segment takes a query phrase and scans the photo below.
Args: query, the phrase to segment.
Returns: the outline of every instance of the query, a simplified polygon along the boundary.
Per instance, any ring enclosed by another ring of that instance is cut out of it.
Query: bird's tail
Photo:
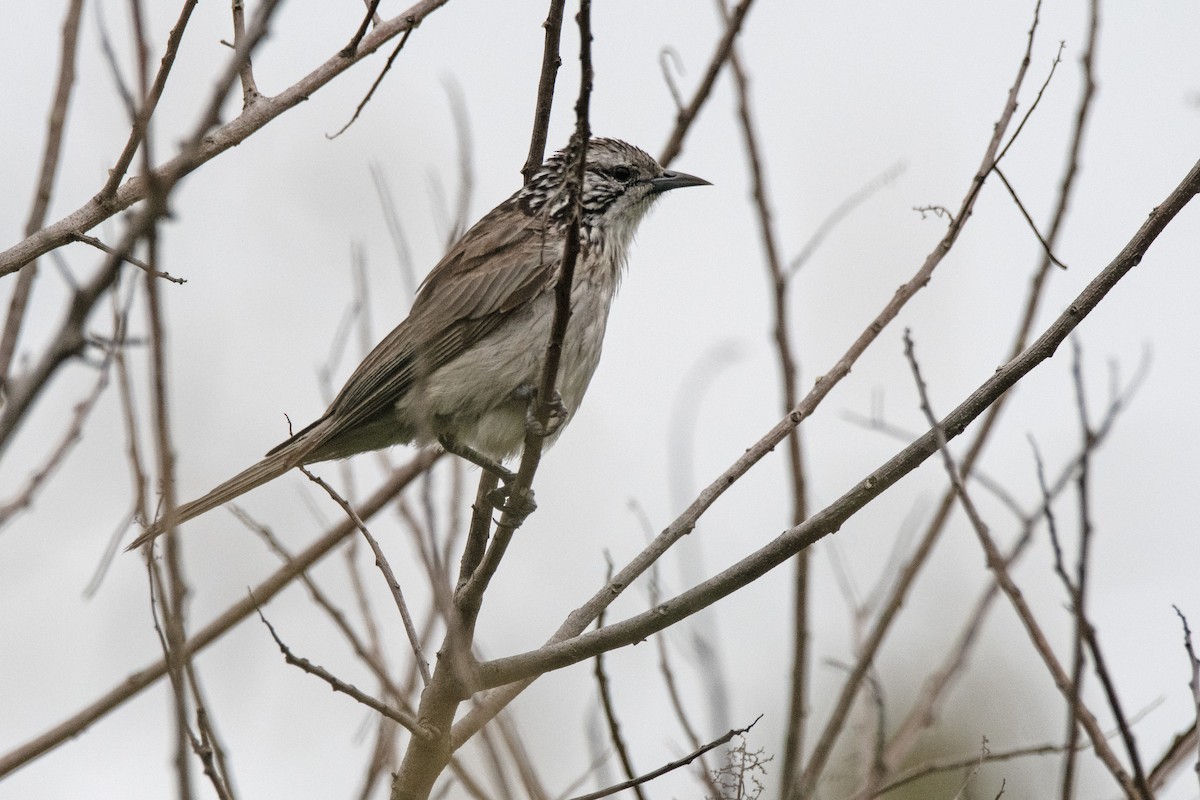
[[[180,524],[228,502],[302,464],[309,448],[286,447],[281,450],[275,451],[257,463],[221,484],[200,498],[177,507],[173,516],[175,524]],[[160,518],[146,528],[144,532],[125,549],[132,550],[146,544],[165,532],[165,518]]]

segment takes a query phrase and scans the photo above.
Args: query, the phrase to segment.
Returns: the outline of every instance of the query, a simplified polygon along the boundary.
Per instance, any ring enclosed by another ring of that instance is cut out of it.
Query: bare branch
[[[387,60],[384,66],[368,91],[356,108],[350,120],[334,134],[326,134],[327,139],[335,139],[343,133],[356,121],[367,104],[371,99],[386,75],[390,70],[395,60],[403,48],[416,25],[414,24],[408,27]]]
[[[44,224],[58,167],[64,134],[67,111],[74,84],[77,45],[83,0],[71,0],[63,24],[58,81],[48,120],[45,146],[33,203],[25,229],[25,236],[33,235]],[[36,264],[30,264],[19,276],[9,303],[9,309],[0,338],[0,391],[6,386],[21,327],[37,270]]]
[[[427,685],[430,679],[428,663],[424,655],[416,629],[398,581],[376,539],[372,536],[361,518],[350,504],[345,500],[326,482],[301,465],[300,471],[325,491],[342,509],[368,543],[374,553],[377,565],[383,574],[396,604],[423,680]]]
[[[932,410],[915,355],[912,340],[906,330],[905,337],[905,349],[921,399],[921,407],[933,429],[946,471],[954,487],[959,500],[985,552],[989,569],[993,571],[1002,590],[1009,598],[1029,637],[1059,690],[1069,702],[1074,702],[1075,716],[1088,734],[1094,750],[1127,795],[1150,800],[1133,781],[1108,746],[1103,732],[1094,716],[1076,696],[1073,684],[1060,664],[1022,594],[1009,574],[1003,559],[986,525],[970,497],[962,480],[961,473],[949,451],[946,433]]]
[[[357,55],[351,60],[336,54],[299,81],[279,94],[254,104],[229,122],[210,131],[209,126],[182,147],[177,155],[157,169],[154,176],[140,176],[129,179],[105,201],[94,199],[65,217],[0,253],[0,277],[16,270],[33,259],[67,243],[73,233],[84,232],[147,197],[149,182],[154,179],[181,178],[206,162],[235,146],[287,111],[306,100],[336,77],[396,36],[417,26],[427,16],[449,0],[420,0],[406,11],[380,24],[364,39]],[[236,81],[241,61],[236,53],[228,68]],[[262,33],[251,26],[247,38],[255,43]],[[203,119],[216,121],[216,112],[210,110]],[[259,13],[273,7],[275,2],[265,2]],[[218,88],[226,86],[227,80],[223,77]],[[222,90],[217,104],[225,96]]]
[[[678,112],[675,126],[658,160],[665,168],[681,153],[683,141],[696,117],[708,99],[721,68],[729,58],[736,40],[753,0],[742,0],[731,13],[724,33],[717,45],[708,67],[690,103]]]
[[[704,754],[731,741],[734,737],[745,734],[761,719],[761,715],[744,728],[731,730],[719,738],[705,745],[680,759],[671,762],[658,769],[632,780],[608,787],[597,792],[576,796],[570,800],[598,800],[624,790],[635,787],[688,764]]]
[[[181,649],[184,654],[191,656],[211,644],[273,597],[355,531],[355,525],[347,519],[335,526],[252,590],[252,596],[235,603],[190,637]],[[97,720],[152,685],[166,674],[166,663],[161,660],[128,676],[107,693],[62,722],[0,757],[0,778],[8,774],[81,732]],[[357,512],[361,519],[368,519],[393,500],[395,496],[432,465],[441,454],[434,451],[424,451],[394,472],[382,486],[358,507]]]
[[[526,161],[521,171],[527,185],[544,161],[549,124],[557,73],[561,65],[560,46],[561,31],[565,0],[551,0],[547,17],[543,24],[545,32],[542,63],[537,92],[534,120],[529,151]]]
[[[393,720],[418,737],[426,737],[430,735],[414,717],[379,700],[370,696],[348,683],[339,679],[327,670],[313,663],[307,659],[295,656],[282,640],[260,609],[257,609],[260,620],[265,624],[288,664],[294,666],[326,682],[334,691],[343,693],[387,718]]]

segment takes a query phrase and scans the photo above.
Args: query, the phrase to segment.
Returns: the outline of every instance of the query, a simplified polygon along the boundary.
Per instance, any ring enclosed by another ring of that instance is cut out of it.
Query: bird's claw
[[[487,501],[497,510],[523,519],[533,513],[537,507],[532,489],[527,489],[519,496],[514,496],[507,481],[504,484],[494,489],[486,495]]]
[[[531,394],[526,410],[526,429],[528,433],[544,438],[554,435],[563,425],[567,420],[569,413],[558,391],[554,391],[547,404],[549,413],[545,423],[538,419],[536,412],[538,404],[534,396],[536,392]]]

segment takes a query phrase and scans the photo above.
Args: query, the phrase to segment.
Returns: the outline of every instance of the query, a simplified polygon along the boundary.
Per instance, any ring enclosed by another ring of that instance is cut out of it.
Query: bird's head
[[[616,139],[592,138],[588,144],[582,198],[583,222],[585,227],[606,229],[628,242],[637,225],[656,199],[664,192],[677,188],[710,184],[706,180],[681,172],[666,170],[650,155],[638,147]],[[550,156],[522,192],[531,212],[548,212],[551,219],[564,218],[569,211],[565,189],[564,172],[571,164],[568,149],[559,151]]]

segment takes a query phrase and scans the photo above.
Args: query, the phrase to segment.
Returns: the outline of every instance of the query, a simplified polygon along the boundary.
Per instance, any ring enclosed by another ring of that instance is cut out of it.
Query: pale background
[[[366,253],[376,337],[404,316],[409,301],[369,173],[375,163],[391,183],[421,275],[441,256],[446,228],[430,185],[456,186],[455,129],[445,84],[457,84],[468,108],[475,179],[472,221],[517,188],[530,133],[546,3],[454,0],[419,27],[360,121],[332,142],[384,62],[379,54],[184,181],[163,231],[162,268],[189,281],[165,287],[181,500],[203,493],[286,436],[283,412],[303,424],[325,407],[315,377],[352,296],[351,248]],[[674,165],[715,184],[668,195],[642,228],[588,401],[537,477],[539,509],[516,538],[479,621],[480,643],[489,656],[536,647],[603,580],[605,551],[620,565],[646,537],[629,504],[636,499],[659,530],[691,497],[671,488],[687,473],[694,493],[780,418],[767,289],[729,75],[723,76]],[[791,300],[804,389],[829,367],[943,234],[944,223],[911,210],[930,203],[958,207],[1024,52],[1031,3],[761,3],[751,10],[742,39],[785,256],[792,256],[843,197],[900,160],[906,171],[843,224],[802,272]],[[1130,714],[1162,701],[1135,729],[1150,762],[1192,718],[1176,603],[1200,630],[1196,393],[1200,335],[1200,211],[1190,206],[1080,330],[1094,410],[1107,398],[1109,360],[1128,378],[1149,349],[1152,371],[1093,468],[1096,541],[1090,607]],[[30,511],[0,533],[0,751],[8,752],[158,657],[140,558],[119,556],[97,598],[80,597],[130,497],[118,403],[111,389],[88,423],[85,440]],[[834,499],[901,446],[842,417],[882,405],[888,421],[916,431],[923,425],[899,337],[911,325],[936,407],[947,411],[1003,361],[1040,247],[997,181],[986,187],[967,231],[934,278],[804,427],[814,509]],[[1072,269],[1054,274],[1041,319],[1048,320],[1109,260],[1200,156],[1200,8],[1193,2],[1104,3],[1097,65],[1099,92],[1083,155],[1084,170],[1058,254]],[[366,711],[283,663],[263,626],[249,620],[198,658],[241,797],[352,797],[367,755]],[[660,151],[675,114],[657,62],[663,46],[679,51],[685,97],[701,76],[721,27],[709,3],[610,1],[595,4],[593,130]],[[172,793],[170,708],[163,683],[0,784],[0,798],[159,797]],[[703,614],[718,635],[730,689],[727,718],[713,719],[693,673],[681,666],[704,737],[763,716],[749,743],[778,754],[786,714],[791,570],[783,568]],[[941,752],[970,755],[986,735],[995,750],[1061,739],[1063,705],[1003,600],[940,729]],[[32,193],[58,57],[59,3],[0,4],[0,215],[4,247],[20,238]],[[1062,39],[1065,60],[1005,167],[1037,222],[1046,224],[1078,98],[1086,8],[1078,1],[1046,5],[1020,110],[1026,110]],[[969,527],[958,521],[924,576],[877,663],[897,719],[984,579],[984,561]],[[1020,385],[981,466],[1031,506],[1038,495],[1028,436],[1034,436],[1053,471],[1077,446],[1067,347]],[[772,455],[718,503],[663,567],[668,591],[725,567],[787,527],[785,463]],[[79,207],[99,188],[129,128],[99,47],[96,4],[86,8],[78,83],[50,220]],[[596,700],[589,664],[543,678],[514,705],[520,727],[551,792],[563,789],[591,763],[584,732]],[[224,510],[185,526],[193,626],[201,625],[277,565],[273,557]],[[260,90],[271,95],[292,83],[346,42],[363,12],[361,3],[287,3],[254,61]],[[923,523],[945,480],[933,460],[845,526],[833,540],[865,591],[885,568],[900,530]],[[637,767],[649,770],[687,749],[671,717],[650,645],[615,652],[606,660]],[[231,35],[227,4],[200,4],[156,119],[156,154],[164,159],[194,120]],[[820,722],[843,674],[823,660],[852,661],[850,622],[823,544],[814,561],[814,718]],[[60,433],[66,412],[92,382],[92,370],[78,365],[63,371],[0,464],[0,491],[7,498]],[[354,682],[367,678],[327,621],[294,586],[267,609],[292,649]],[[292,475],[246,497],[243,504],[297,548],[323,526],[302,501],[307,483]],[[1066,659],[1070,621],[1044,533],[1016,574]],[[1047,796],[1057,784],[1058,758],[985,767],[976,796]],[[716,352],[737,357],[708,367],[688,463],[671,437],[687,375]],[[57,325],[64,283],[45,258],[22,346],[32,349]],[[566,142],[577,83],[575,28],[568,20],[550,146]],[[98,4],[127,67],[126,5]],[[381,516],[376,531],[400,568],[412,561],[398,528]],[[149,3],[156,54],[178,10],[175,3]],[[653,797],[701,797],[697,784],[680,775],[649,787]],[[76,276],[87,276],[98,255],[81,244],[60,251]],[[1115,797],[1113,784],[1090,768],[1080,797]],[[638,586],[614,607],[610,620],[644,609],[646,592]],[[341,566],[333,559],[314,574],[345,599]],[[1196,798],[1196,780],[1186,769],[1164,797]],[[1011,519],[984,500],[995,533],[1010,536]],[[359,491],[373,485],[375,460],[358,459]],[[686,636],[674,632],[678,664],[687,661]],[[93,233],[112,241],[121,227],[115,220]],[[423,608],[417,570],[409,594]],[[1071,498],[1059,510],[1073,533]],[[326,521],[338,512],[317,497]],[[379,584],[380,615],[392,619]]]

